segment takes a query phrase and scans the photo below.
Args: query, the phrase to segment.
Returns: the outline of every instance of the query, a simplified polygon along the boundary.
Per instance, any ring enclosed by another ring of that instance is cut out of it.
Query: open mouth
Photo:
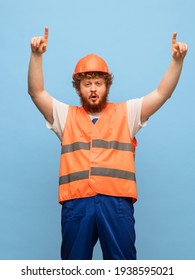
[[[96,94],[92,94],[90,97],[90,98],[94,103],[98,98],[98,96]]]

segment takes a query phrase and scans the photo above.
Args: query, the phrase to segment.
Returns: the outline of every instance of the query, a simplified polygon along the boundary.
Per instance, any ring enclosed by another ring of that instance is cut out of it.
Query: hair
[[[80,89],[80,82],[85,78],[91,79],[92,78],[104,78],[106,83],[107,92],[109,91],[111,84],[112,86],[113,78],[114,78],[112,74],[110,74],[102,72],[82,72],[84,73],[79,73],[74,76],[73,79],[72,83],[74,88],[77,90],[77,93]]]

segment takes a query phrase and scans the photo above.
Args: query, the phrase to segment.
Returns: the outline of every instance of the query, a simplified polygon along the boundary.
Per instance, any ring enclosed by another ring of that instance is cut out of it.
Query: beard
[[[106,92],[105,95],[103,95],[97,104],[93,103],[90,103],[88,99],[89,98],[84,97],[80,92],[80,100],[81,104],[85,110],[86,112],[93,113],[99,113],[106,107],[108,99],[108,92]]]

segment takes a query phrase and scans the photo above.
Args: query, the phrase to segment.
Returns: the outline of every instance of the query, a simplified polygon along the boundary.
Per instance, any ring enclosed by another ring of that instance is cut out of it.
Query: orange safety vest
[[[112,196],[131,197],[135,203],[137,199],[136,183],[135,172],[134,159],[136,139],[131,139],[128,124],[126,102],[118,104],[108,103],[95,125],[93,123],[83,107],[70,106],[62,138],[62,146],[60,164],[59,193],[59,202],[77,198],[83,198],[102,194]]]

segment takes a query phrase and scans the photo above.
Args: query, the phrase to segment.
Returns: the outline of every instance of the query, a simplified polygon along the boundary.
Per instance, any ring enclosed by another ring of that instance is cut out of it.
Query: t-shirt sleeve
[[[137,133],[142,127],[146,126],[147,122],[148,121],[141,122],[141,111],[143,98],[144,97],[130,100],[127,101],[127,106],[128,122],[130,133],[132,138],[134,138]]]
[[[53,106],[53,116],[54,120],[53,124],[50,124],[47,120],[46,123],[47,128],[55,132],[59,139],[62,140],[62,135],[66,121],[68,113],[69,107],[70,106],[66,104],[59,101],[54,98],[52,98]]]

